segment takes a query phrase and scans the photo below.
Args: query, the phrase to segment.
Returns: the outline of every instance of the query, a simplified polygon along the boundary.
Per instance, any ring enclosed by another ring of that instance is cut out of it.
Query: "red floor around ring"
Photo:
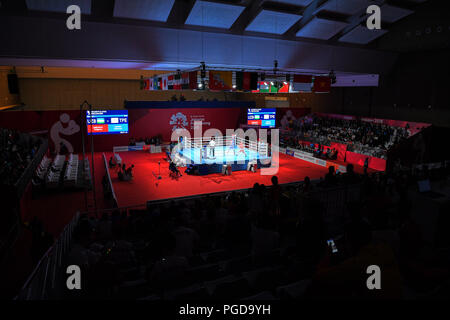
[[[119,207],[124,207],[144,204],[149,200],[155,200],[234,190],[247,188],[251,188],[256,183],[271,185],[271,176],[245,171],[237,171],[228,176],[220,174],[213,174],[202,176],[193,176],[184,174],[184,167],[181,171],[184,175],[176,180],[169,177],[168,162],[164,160],[165,155],[161,153],[156,154],[140,151],[119,153],[127,167],[134,163],[133,173],[134,177],[132,181],[119,181],[116,169],[109,169]],[[280,153],[278,177],[280,184],[292,182],[301,181],[307,176],[314,180],[324,176],[328,172],[326,168],[282,154]],[[156,179],[159,175],[158,160],[161,164],[161,180]],[[111,153],[107,153],[108,160]]]

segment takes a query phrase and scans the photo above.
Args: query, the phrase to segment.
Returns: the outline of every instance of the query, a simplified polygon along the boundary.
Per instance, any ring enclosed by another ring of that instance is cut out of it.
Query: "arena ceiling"
[[[325,73],[332,69],[339,73],[362,74],[387,72],[395,61],[398,53],[378,49],[377,40],[387,35],[398,22],[414,15],[427,0],[225,0],[61,0],[0,0],[0,35],[2,43],[8,44],[0,48],[0,64],[128,68],[170,70],[197,67],[202,60],[210,67],[225,67],[241,69],[269,69],[273,67],[273,60],[278,60],[279,68],[287,71]],[[69,31],[65,28],[66,8],[73,4],[79,5],[82,13],[82,29],[78,31]],[[371,4],[380,5],[382,14],[382,30],[369,30],[364,26],[367,19],[366,9]]]

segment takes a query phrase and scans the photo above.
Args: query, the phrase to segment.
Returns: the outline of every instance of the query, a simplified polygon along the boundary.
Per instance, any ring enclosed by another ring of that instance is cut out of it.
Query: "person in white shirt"
[[[212,158],[215,158],[215,142],[214,137],[212,137],[209,143],[210,151],[210,155],[211,153]]]

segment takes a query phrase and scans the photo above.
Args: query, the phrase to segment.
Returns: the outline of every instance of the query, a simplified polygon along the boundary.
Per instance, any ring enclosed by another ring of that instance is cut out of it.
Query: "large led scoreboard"
[[[94,110],[91,112],[87,110],[86,115],[87,130],[89,135],[119,134],[124,134],[128,133],[128,110]]]
[[[275,128],[276,122],[276,109],[274,108],[259,108],[255,109],[248,109],[247,116],[247,124],[250,125],[254,126],[258,126],[262,128]]]

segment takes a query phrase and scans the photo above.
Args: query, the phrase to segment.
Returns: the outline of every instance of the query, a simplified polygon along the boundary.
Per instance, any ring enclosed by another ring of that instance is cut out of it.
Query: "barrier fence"
[[[62,268],[72,244],[73,232],[78,222],[80,214],[77,212],[73,219],[67,224],[58,238],[52,246],[51,246],[40,260],[20,291],[14,300],[45,300],[60,296],[60,294],[64,288],[61,286],[65,284],[65,279],[61,278],[66,272],[61,272]]]
[[[105,191],[110,194],[112,198],[114,203],[114,207],[117,207],[118,205],[117,197],[116,196],[112,182],[109,170],[109,166],[108,162],[104,153],[103,152],[103,157],[106,174],[107,178],[107,182],[108,184]]]

